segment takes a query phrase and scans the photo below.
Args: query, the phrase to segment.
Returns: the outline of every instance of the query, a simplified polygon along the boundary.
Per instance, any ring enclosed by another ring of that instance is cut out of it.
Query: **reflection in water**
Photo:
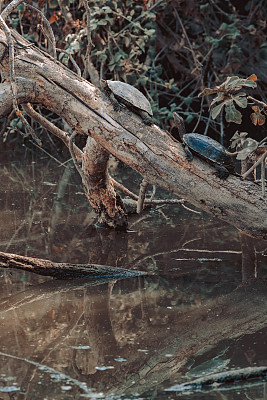
[[[176,394],[163,391],[168,387],[187,380],[191,376],[230,369],[267,365],[266,336],[266,282],[263,277],[266,272],[266,242],[254,240],[252,253],[251,240],[247,241],[231,227],[206,215],[193,214],[178,207],[165,206],[160,212],[152,211],[130,219],[132,232],[118,233],[93,228],[94,215],[88,206],[77,176],[68,168],[45,167],[37,170],[34,164],[29,167],[2,167],[1,179],[5,186],[0,194],[1,215],[0,250],[57,261],[102,264],[151,271],[156,275],[103,283],[84,280],[61,281],[22,272],[1,270],[0,319],[0,397],[18,399],[76,399],[115,396],[128,398],[139,392],[143,398],[175,398]],[[251,386],[222,393],[186,394],[187,398],[224,399],[264,398],[264,382],[257,386]],[[256,259],[258,279],[251,279],[255,274]]]

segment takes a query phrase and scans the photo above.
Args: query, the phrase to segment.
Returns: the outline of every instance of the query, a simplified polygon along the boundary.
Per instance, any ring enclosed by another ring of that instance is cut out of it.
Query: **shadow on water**
[[[154,273],[149,276],[110,281],[85,279],[62,281],[14,270],[1,269],[0,320],[0,399],[68,399],[101,398],[174,399],[178,398],[199,399],[267,399],[265,380],[252,381],[242,384],[210,388],[206,391],[183,393],[165,391],[172,386],[209,374],[234,369],[267,365],[266,326],[267,292],[266,288],[267,242],[246,237],[230,226],[203,213],[197,214],[176,206],[166,206],[130,218],[130,232],[118,233],[94,228],[95,216],[84,197],[79,178],[70,167],[60,167],[49,159],[44,167],[34,164],[23,166],[19,163],[1,166],[0,213],[1,220],[0,235],[1,251],[71,263],[92,263],[137,269]],[[137,188],[138,178],[129,171],[123,170],[121,178],[132,185],[131,190]],[[169,194],[159,192],[162,197]]]

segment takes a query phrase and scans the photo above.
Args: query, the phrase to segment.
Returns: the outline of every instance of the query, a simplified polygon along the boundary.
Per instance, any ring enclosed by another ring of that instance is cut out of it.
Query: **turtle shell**
[[[233,166],[232,160],[231,156],[227,155],[227,154],[223,145],[209,137],[201,134],[193,133],[183,134],[183,139],[184,143],[188,146],[190,150],[209,161],[213,163],[216,163],[231,167]]]
[[[124,82],[107,80],[108,87],[119,101],[121,100],[128,105],[147,112],[151,117],[153,114],[151,106],[148,100],[139,90],[132,86]]]

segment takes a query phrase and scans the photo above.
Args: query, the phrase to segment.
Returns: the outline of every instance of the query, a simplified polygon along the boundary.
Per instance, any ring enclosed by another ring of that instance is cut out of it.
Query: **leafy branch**
[[[240,111],[236,108],[235,104],[241,108],[246,108],[248,105],[248,101],[246,93],[242,91],[243,87],[256,88],[257,84],[256,83],[257,78],[254,74],[245,79],[241,78],[237,76],[228,77],[222,84],[212,89],[206,88],[199,94],[199,98],[200,97],[212,94],[218,94],[212,101],[210,105],[211,113],[212,118],[214,119],[220,114],[225,106],[225,117],[227,122],[233,122],[241,125],[242,119],[242,115]],[[215,103],[220,103],[218,104],[215,107]]]
[[[264,125],[267,113],[267,104],[252,97],[247,95],[246,92],[242,91],[243,88],[254,88],[258,85],[256,83],[257,77],[254,73],[245,79],[236,76],[228,77],[222,84],[212,89],[206,87],[199,95],[199,97],[214,94],[218,95],[212,100],[210,106],[212,119],[215,119],[225,108],[225,118],[227,122],[233,122],[240,125],[242,121],[242,114],[236,107],[236,105],[244,110],[249,104],[253,111],[250,116],[251,120],[254,125]],[[249,133],[236,131],[231,140],[231,149],[235,149],[235,153],[230,153],[238,155],[236,158],[242,162],[248,159],[251,161],[256,160],[252,167],[242,175],[243,179],[244,179],[261,164],[261,172],[262,194],[264,197],[265,193],[265,164],[267,157],[267,150],[265,145],[267,141],[267,137],[260,142],[248,137],[246,137]]]

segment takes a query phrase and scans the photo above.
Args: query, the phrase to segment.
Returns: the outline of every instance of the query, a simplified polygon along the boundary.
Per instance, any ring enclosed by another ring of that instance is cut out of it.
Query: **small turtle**
[[[152,114],[153,116],[151,105],[147,99],[139,90],[132,86],[126,83],[118,81],[105,80],[101,79],[101,86],[104,88],[105,92],[110,98],[116,111],[121,108],[121,103],[134,112],[139,115],[140,115],[143,121],[147,125],[152,125],[153,123]]]
[[[184,122],[183,118],[176,113],[173,113],[175,125],[179,131],[179,135],[183,143],[185,149],[186,155],[186,159],[191,162],[193,158],[192,152],[199,156],[213,165],[217,169],[216,176],[222,179],[226,179],[230,173],[235,174],[234,164],[232,160],[231,156],[222,145],[218,142],[207,136],[201,134],[195,133],[186,133]]]

